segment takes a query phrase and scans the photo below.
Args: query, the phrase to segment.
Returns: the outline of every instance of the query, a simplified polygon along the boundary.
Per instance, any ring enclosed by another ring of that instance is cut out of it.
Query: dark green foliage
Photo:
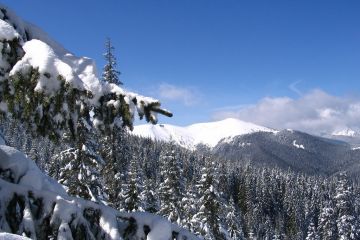
[[[12,233],[18,234],[20,229],[20,233],[21,232],[20,225],[22,221],[24,215],[25,201],[23,196],[20,196],[17,194],[15,192],[12,198],[9,202],[6,208],[5,216],[8,223],[11,229]]]
[[[47,136],[53,140],[58,140],[65,131],[70,131],[75,139],[75,134],[78,114],[77,116],[76,113],[80,114],[81,104],[85,104],[82,99],[86,96],[86,91],[80,91],[72,87],[66,83],[64,78],[60,74],[57,78],[60,83],[60,89],[54,95],[46,95],[45,93],[36,91],[35,89],[37,85],[40,74],[37,68],[31,68],[24,72],[18,72],[9,78],[9,83],[13,91],[10,91],[5,94],[3,100],[7,103],[9,111],[15,119],[27,124],[27,128],[33,133],[42,136]],[[89,114],[85,112],[84,115]]]

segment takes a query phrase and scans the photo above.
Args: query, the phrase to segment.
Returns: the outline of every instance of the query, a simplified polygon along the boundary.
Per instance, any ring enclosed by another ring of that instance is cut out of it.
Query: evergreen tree
[[[159,208],[160,203],[159,202],[158,195],[155,190],[155,182],[152,180],[148,178],[147,178],[144,180],[143,189],[140,195],[141,203],[141,208],[142,210],[147,212],[154,213],[158,212],[160,207]]]
[[[181,202],[182,202],[183,213],[183,217],[181,225],[185,228],[189,229],[190,231],[194,231],[194,223],[192,222],[193,218],[193,217],[196,213],[196,203],[197,195],[192,184],[188,184],[186,188],[186,193],[183,198]]]
[[[357,219],[354,215],[354,207],[353,205],[354,201],[354,197],[352,193],[352,188],[349,182],[345,173],[341,173],[338,180],[337,184],[335,200],[336,200],[336,206],[338,217],[337,219],[338,237],[342,240],[358,239],[359,236],[358,233]]]
[[[131,212],[132,211],[137,211],[140,209],[141,205],[140,201],[141,201],[140,197],[141,187],[141,178],[137,160],[134,156],[130,163],[130,167],[128,172],[127,175],[127,181],[126,183],[122,185],[122,190],[120,194],[121,201],[123,202],[122,208],[127,211]]]
[[[311,222],[308,228],[308,230],[306,240],[320,240],[319,236],[318,236],[316,228],[313,222]]]
[[[235,204],[233,198],[231,197],[228,204],[226,219],[227,229],[228,235],[230,238],[228,239],[236,239],[240,240],[245,239],[242,229],[241,218],[241,216],[238,210],[235,208]]]
[[[271,240],[273,235],[274,235],[274,227],[271,221],[270,216],[267,215],[266,218],[264,225],[264,239],[267,240]]]
[[[319,223],[318,230],[320,238],[320,239],[329,240],[333,240],[337,239],[337,232],[336,217],[332,200],[330,199],[326,202],[325,202],[320,214],[319,219]]]
[[[207,239],[206,236],[210,237],[212,236],[215,238],[208,238],[211,239],[225,239],[224,234],[220,232],[221,222],[221,208],[221,199],[216,187],[218,184],[216,177],[216,170],[215,163],[208,160],[205,165],[202,169],[201,173],[201,177],[197,185],[199,193],[199,197],[197,204],[198,213],[193,216],[193,222],[197,223],[196,230],[197,233],[203,236]]]
[[[98,133],[98,139],[100,139],[100,144],[99,150],[100,154],[104,160],[105,164],[103,168],[101,173],[103,177],[104,191],[106,195],[106,200],[109,204],[115,208],[119,209],[121,204],[120,203],[119,198],[122,187],[123,182],[125,174],[128,170],[127,168],[132,158],[137,155],[131,147],[131,143],[128,141],[129,137],[127,130],[117,125],[113,125],[112,129],[108,129],[103,133]]]
[[[163,153],[161,154],[160,159],[162,165],[161,168],[161,181],[158,190],[160,202],[160,209],[157,213],[166,217],[173,222],[181,223],[182,215],[183,212],[181,202],[183,190],[182,170],[179,157],[174,150],[172,146],[170,149],[165,149]]]
[[[105,163],[105,164],[101,171],[101,175],[103,180],[103,189],[105,200],[107,204],[114,208],[119,209],[120,209],[120,205],[119,196],[121,191],[122,179],[122,175],[123,175],[120,170],[120,168],[117,163],[117,161],[113,162],[111,157],[110,159],[105,157],[104,159]]]
[[[105,57],[106,64],[103,69],[103,73],[102,77],[103,81],[104,81],[118,85],[122,85],[123,84],[119,79],[120,72],[116,69],[117,67],[117,63],[116,58],[114,54],[115,49],[111,42],[110,38],[107,38],[106,42],[105,43],[105,48],[104,59]]]
[[[59,182],[67,187],[67,192],[71,195],[98,202],[103,202],[104,198],[102,190],[100,170],[103,165],[103,161],[97,152],[96,142],[94,140],[90,127],[84,122],[78,122],[83,125],[78,127],[78,140],[75,146],[61,152],[54,157],[56,163],[50,170],[50,175],[59,180]]]

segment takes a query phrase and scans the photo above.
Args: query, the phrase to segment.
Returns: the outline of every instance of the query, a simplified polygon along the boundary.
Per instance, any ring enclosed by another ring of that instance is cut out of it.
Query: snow
[[[332,135],[334,136],[338,136],[355,137],[360,135],[360,134],[358,130],[356,130],[349,128],[343,128],[345,129],[338,130],[333,132]]]
[[[251,143],[247,143],[243,142],[244,143],[239,143],[240,148],[241,147],[244,147],[251,146]]]
[[[35,91],[42,92],[48,95],[52,95],[60,89],[60,82],[58,79],[59,74],[64,77],[66,82],[70,84],[75,88],[81,90],[83,89],[82,84],[80,79],[74,72],[72,67],[60,59],[51,47],[45,43],[39,40],[34,39],[27,42],[23,45],[23,49],[25,52],[25,54],[21,60],[16,63],[16,64],[10,72],[10,76],[14,75],[17,72],[22,72],[28,70],[31,66],[39,69],[40,75]]]
[[[20,38],[20,36],[10,24],[2,20],[0,20],[0,39],[3,40],[10,41],[15,39]]]
[[[113,239],[119,239],[121,238],[119,232],[117,228],[117,221],[115,216],[113,213],[113,211],[115,210],[106,208],[107,209],[103,209],[102,214],[102,215],[100,218],[100,225],[109,236]]]
[[[298,144],[297,145],[296,140],[293,141],[293,146],[300,149],[305,149],[304,145],[300,144]]]
[[[137,230],[137,234],[141,239],[145,239],[145,236],[143,236],[141,230],[146,226],[150,227],[151,231],[148,235],[147,238],[149,240],[166,240],[171,239],[172,233],[172,225],[169,221],[164,218],[159,216],[155,216],[149,213],[143,212],[138,212],[134,213],[124,214],[123,216],[128,218],[133,217],[136,219],[138,226]]]
[[[6,9],[6,12],[7,22],[11,23],[12,26],[16,26],[16,30],[20,35],[23,41],[26,37],[27,27],[28,23],[19,18],[14,12],[4,5],[0,3],[0,8],[5,9]],[[0,12],[0,16],[3,20],[3,16],[4,16],[3,12]]]
[[[169,142],[172,141],[182,146],[190,149],[194,148],[198,144],[205,144],[213,148],[220,140],[226,138],[225,141],[230,141],[234,137],[240,135],[248,134],[256,132],[270,132],[275,133],[278,131],[251,123],[231,118],[220,121],[194,124],[186,127],[181,127],[168,124],[154,125],[146,124],[135,126],[132,133],[139,136],[152,138],[152,139]]]
[[[195,240],[199,238],[176,225],[172,224],[164,218],[153,214],[142,212],[133,213],[119,212],[104,205],[100,205],[89,201],[68,196],[63,186],[41,172],[32,160],[28,158],[21,152],[9,146],[0,145],[0,169],[9,169],[13,173],[14,183],[7,182],[0,178],[0,206],[4,201],[6,202],[16,193],[22,195],[31,192],[36,196],[44,199],[44,211],[49,213],[52,212],[50,223],[53,225],[59,225],[59,234],[58,239],[72,239],[72,234],[69,225],[70,222],[80,222],[85,220],[81,216],[86,208],[99,209],[101,213],[100,220],[100,227],[109,237],[109,239],[121,239],[118,219],[135,219],[138,226],[137,231],[137,237],[145,237],[143,230],[146,224],[151,230],[146,239],[153,240],[166,240],[171,238],[173,231],[179,232],[179,236],[186,237],[190,240]],[[27,231],[36,234],[34,221],[30,209],[28,201],[25,201],[27,205],[24,210],[23,225]],[[28,239],[26,238],[16,237],[9,234],[2,234],[0,239]],[[0,143],[4,144],[5,142],[0,136]],[[8,231],[3,228],[2,231]]]
[[[187,148],[191,148],[195,146],[194,145],[195,140],[187,130],[187,129],[180,127],[172,125],[167,124],[155,125],[145,124],[143,125],[135,126],[133,131],[132,132],[133,134],[161,141],[171,142],[172,141],[182,146]]]
[[[73,238],[71,232],[71,230],[68,224],[68,223],[63,222],[63,224],[62,222],[59,228],[59,233],[57,237],[57,240],[72,240]]]
[[[4,145],[0,145],[0,169],[7,169],[11,170],[13,174],[14,182],[31,187],[38,190],[42,190],[55,192],[63,194],[66,194],[64,187],[51,178],[47,176],[41,172],[33,161],[29,159],[21,152],[11,147]],[[5,145],[5,141],[0,137],[0,143]]]
[[[146,237],[143,230],[145,225],[152,229],[146,239],[153,240],[166,240],[171,238],[173,231],[179,232],[179,236],[191,240],[199,239],[197,237],[176,225],[172,224],[164,218],[153,214],[142,212],[129,213],[123,212],[119,212],[104,205],[100,205],[94,202],[68,196],[60,185],[48,177],[41,173],[32,160],[27,158],[20,152],[13,148],[7,146],[1,145],[0,152],[0,168],[4,169],[9,168],[15,175],[17,184],[11,183],[0,179],[0,204],[9,201],[15,193],[21,195],[31,192],[35,197],[44,199],[44,213],[51,213],[51,217],[50,222],[52,226],[59,226],[59,235],[57,239],[72,239],[72,234],[68,223],[81,223],[84,221],[83,214],[84,210],[89,208],[100,210],[100,227],[105,234],[111,239],[121,239],[121,229],[118,224],[125,224],[128,219],[135,219],[137,226],[137,235],[138,239]],[[23,225],[26,230],[36,234],[34,221],[30,209],[28,200],[26,204],[24,211]],[[7,227],[2,226],[1,231],[8,231]],[[25,238],[8,238],[11,239],[27,239]],[[124,220],[119,222],[119,218]]]
[[[0,233],[0,239],[5,240],[27,240],[31,238],[29,238],[13,234],[7,233]]]

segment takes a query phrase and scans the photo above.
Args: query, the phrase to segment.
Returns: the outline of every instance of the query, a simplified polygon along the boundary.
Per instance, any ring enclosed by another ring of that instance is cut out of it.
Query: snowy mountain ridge
[[[360,130],[358,129],[348,128],[344,128],[344,129],[336,131],[335,131],[330,135],[337,137],[337,136],[350,137],[360,137]]]
[[[279,131],[251,123],[232,118],[229,118],[224,120],[204,123],[198,123],[183,127],[167,124],[154,125],[146,124],[135,126],[132,134],[144,137],[150,137],[151,139],[168,142],[172,141],[186,148],[193,149],[198,144],[204,144],[214,148],[218,144],[220,140],[225,139],[229,141],[236,136],[257,132],[270,132],[275,133]]]

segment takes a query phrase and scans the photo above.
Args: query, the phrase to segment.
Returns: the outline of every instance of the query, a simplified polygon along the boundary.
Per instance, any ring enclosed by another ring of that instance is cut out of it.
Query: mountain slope
[[[225,159],[233,163],[250,162],[255,165],[271,167],[278,167],[311,174],[321,174],[330,175],[342,170],[355,169],[351,172],[355,173],[359,168],[360,151],[353,149],[350,144],[343,142],[314,136],[301,132],[289,130],[284,130],[274,133],[259,132],[235,137],[230,141],[221,141],[213,150],[214,154],[220,159]]]
[[[134,127],[133,134],[144,137],[149,137],[156,140],[165,141],[172,141],[186,148],[194,148],[198,144],[205,144],[213,147],[222,139],[226,138],[229,140],[235,136],[258,132],[270,132],[275,133],[276,131],[272,129],[256,125],[252,123],[242,121],[237,119],[230,118],[220,121],[194,124],[186,127],[181,127],[168,124],[154,125],[145,124]]]
[[[250,162],[254,165],[272,167],[278,167],[304,173],[331,175],[341,171],[348,171],[350,175],[355,175],[360,172],[360,149],[352,137],[329,136],[329,138],[315,136],[298,131],[290,130],[284,130],[278,131],[235,119],[230,118],[221,121],[195,124],[186,127],[182,127],[165,124],[156,126],[150,125],[143,125],[135,126],[133,134],[162,141],[171,141],[184,147],[192,149],[196,149],[196,145],[201,143],[212,147],[212,151],[219,161],[228,161],[241,164]],[[354,141],[343,141],[350,139]]]

